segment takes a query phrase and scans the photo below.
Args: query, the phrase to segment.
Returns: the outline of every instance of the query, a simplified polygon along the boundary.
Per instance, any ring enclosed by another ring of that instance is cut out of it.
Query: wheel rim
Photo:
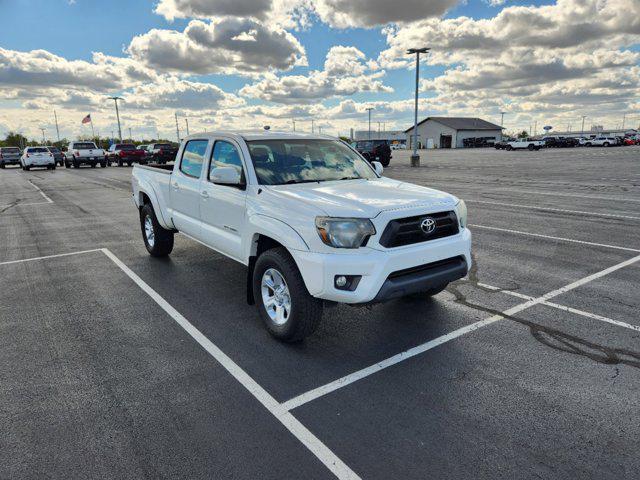
[[[281,273],[271,267],[265,271],[262,277],[261,284],[261,293],[264,307],[271,320],[277,325],[284,325],[289,319],[291,308],[291,298],[289,290],[285,280]]]
[[[155,237],[152,220],[150,216],[146,216],[144,222],[144,227],[145,235],[148,245],[153,248],[155,241]]]

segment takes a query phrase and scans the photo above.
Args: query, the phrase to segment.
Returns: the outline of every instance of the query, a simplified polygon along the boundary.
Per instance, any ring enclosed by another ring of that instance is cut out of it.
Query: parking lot
[[[396,150],[386,176],[449,191],[467,201],[475,264],[469,275],[429,301],[401,299],[377,306],[328,308],[318,332],[301,344],[277,343],[264,329],[255,307],[246,304],[244,267],[178,234],[170,259],[150,258],[142,241],[137,212],[131,201],[131,168],[34,170],[28,173],[13,167],[0,171],[0,405],[0,478],[412,478],[561,478],[640,478],[640,315],[640,146],[617,148],[585,148],[511,152],[481,149],[422,152],[422,168],[409,167],[409,152]]]

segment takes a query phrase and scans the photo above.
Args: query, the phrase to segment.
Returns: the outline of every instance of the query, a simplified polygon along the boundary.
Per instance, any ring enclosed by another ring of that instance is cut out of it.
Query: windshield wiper
[[[309,183],[318,183],[322,180],[296,180],[292,179],[285,182],[284,184],[290,184]]]

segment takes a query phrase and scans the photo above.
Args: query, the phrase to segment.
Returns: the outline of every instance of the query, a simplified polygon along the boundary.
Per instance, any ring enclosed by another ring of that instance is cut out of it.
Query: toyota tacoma
[[[471,234],[467,226],[467,209],[463,201],[448,193],[383,177],[381,163],[366,161],[352,146],[329,136],[260,131],[251,133],[211,133],[188,136],[181,144],[174,165],[134,166],[132,178],[133,200],[138,209],[143,240],[150,255],[158,257],[169,255],[173,248],[175,234],[179,232],[247,266],[247,301],[256,304],[267,328],[273,336],[285,341],[297,341],[311,334],[319,324],[325,303],[358,304],[380,302],[409,295],[429,297],[443,290],[449,283],[465,276],[471,265]]]

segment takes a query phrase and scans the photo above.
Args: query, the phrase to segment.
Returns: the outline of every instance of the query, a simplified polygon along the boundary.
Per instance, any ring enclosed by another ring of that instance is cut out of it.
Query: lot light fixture
[[[122,97],[115,96],[113,97],[107,97],[110,99],[114,100],[115,104],[116,113],[117,117],[118,129],[119,136],[118,140],[122,142],[122,137],[121,126],[120,122],[118,104],[118,100],[122,100]]]
[[[431,49],[427,47],[421,48],[412,48],[407,51],[408,54],[416,54],[416,68],[415,91],[415,100],[414,123],[414,145],[413,153],[411,157],[411,167],[420,167],[420,158],[417,152],[418,134],[418,106],[419,84],[419,68],[420,54],[423,53],[425,54]]]

